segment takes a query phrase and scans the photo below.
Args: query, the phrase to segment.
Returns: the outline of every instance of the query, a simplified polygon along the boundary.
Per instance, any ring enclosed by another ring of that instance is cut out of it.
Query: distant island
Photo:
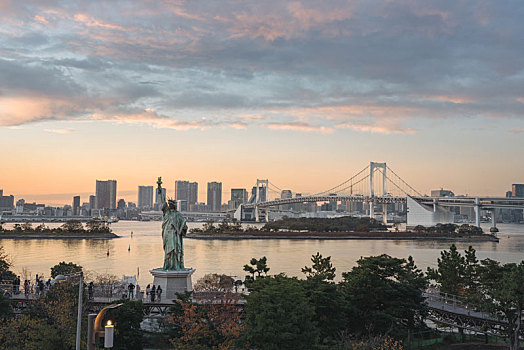
[[[69,220],[59,227],[51,228],[42,223],[41,225],[34,226],[30,223],[22,223],[14,224],[12,229],[5,228],[5,224],[0,223],[0,239],[5,238],[26,238],[24,239],[39,238],[50,239],[54,238],[61,239],[107,239],[120,237],[118,235],[114,234],[109,226],[105,222],[101,221],[93,220],[86,223],[85,226],[79,221],[75,220]]]
[[[334,218],[286,218],[268,223],[260,228],[253,226],[242,227],[239,222],[221,222],[216,226],[211,222],[206,222],[202,228],[194,228],[189,231],[188,238],[201,239],[324,239],[388,239],[411,240],[437,240],[460,241],[491,241],[498,242],[498,238],[490,234],[484,234],[482,229],[473,225],[439,224],[432,227],[416,226],[412,230],[400,231],[389,231],[387,226],[374,219],[348,216]]]

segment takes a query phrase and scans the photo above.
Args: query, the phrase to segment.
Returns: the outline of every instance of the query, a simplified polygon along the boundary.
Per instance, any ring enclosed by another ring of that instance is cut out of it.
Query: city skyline
[[[339,183],[371,161],[386,162],[423,194],[442,187],[458,193],[501,196],[510,184],[524,182],[524,163],[519,161],[524,144],[524,66],[521,42],[523,5],[517,2],[484,2],[472,1],[427,3],[379,1],[370,2],[336,1],[326,4],[313,1],[219,2],[139,2],[127,3],[71,0],[66,3],[0,0],[0,146],[3,150],[0,186],[6,192],[51,203],[61,197],[94,193],[93,179],[118,179],[123,199],[136,195],[136,185],[153,184],[159,175],[170,182],[180,178],[202,183],[221,181],[224,188],[251,187],[259,177],[302,193],[314,193]]]
[[[24,199],[27,203],[36,202],[51,206],[55,206],[70,205],[76,196],[80,196],[80,203],[90,203],[92,197],[96,199],[96,191],[90,192],[77,192],[56,194],[34,195],[28,195],[6,192],[4,188],[0,188],[0,192],[5,196],[14,195],[14,202],[20,199]],[[123,199],[127,202],[131,202],[140,207],[140,189],[149,190],[152,186],[154,195],[146,201],[154,204],[157,200],[156,188],[152,185],[138,185],[138,190],[132,190],[116,191],[115,204],[118,200]],[[239,190],[245,191],[247,199],[256,186],[233,186],[228,189],[223,186],[221,192],[222,204],[227,204],[232,198],[232,193]],[[279,192],[272,190],[269,194],[270,199],[281,198],[284,192],[286,193],[285,198],[295,197],[296,194],[303,196],[314,194],[313,192],[305,192],[286,187]],[[421,193],[424,195],[433,196],[438,192],[444,193],[443,196],[447,196],[450,191],[457,196],[483,196],[482,194],[468,193],[461,193],[449,188],[440,187]],[[185,180],[176,180],[172,182],[176,184],[171,188],[164,183],[163,191],[167,193],[167,198],[177,200],[175,187],[177,182],[189,182]],[[208,189],[207,186],[198,190],[198,201],[195,203],[202,203],[207,204]],[[505,197],[508,193],[515,192],[515,183],[507,185],[506,189],[502,193],[491,197]],[[359,191],[355,186],[355,194],[362,192],[362,194],[367,194],[368,189]],[[206,181],[206,185],[217,183],[222,184],[220,181]],[[519,187],[518,194],[521,194],[523,184],[518,184]],[[198,188],[198,182],[190,182],[190,184],[195,184]],[[96,180],[96,182],[106,182],[102,180]],[[111,182],[116,180],[107,180]],[[146,195],[151,197],[151,194]]]

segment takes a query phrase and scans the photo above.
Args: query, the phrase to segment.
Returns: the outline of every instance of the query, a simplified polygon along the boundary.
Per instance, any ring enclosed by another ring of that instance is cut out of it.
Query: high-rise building
[[[198,182],[191,182],[187,181],[177,180],[175,183],[175,200],[179,200],[186,201],[188,207],[198,202]]]
[[[73,215],[78,216],[76,215],[80,215],[80,196],[74,196],[73,198],[73,202],[72,211]]]
[[[265,202],[267,198],[266,187],[262,186],[259,186],[259,190],[260,202]],[[252,195],[255,201],[256,199],[256,186],[253,186],[252,189]]]
[[[151,209],[153,206],[153,186],[139,186],[138,189],[138,203],[137,201],[138,208],[143,209]]]
[[[124,199],[119,199],[117,206],[117,209],[125,209],[126,207],[126,203]]]
[[[246,203],[248,199],[247,196],[247,190],[242,188],[240,189],[231,189],[231,205],[233,209],[235,209],[241,204]]]
[[[96,209],[115,209],[116,207],[117,180],[108,180],[106,181],[96,180]]]
[[[0,190],[1,191],[0,196],[0,211],[6,210],[7,211],[12,210],[14,207],[14,196],[12,195],[8,196],[4,196],[3,194],[3,190]]]
[[[512,197],[524,197],[524,184],[512,184]]]
[[[222,183],[220,182],[211,182],[207,184],[207,205],[210,211],[220,211],[221,209],[222,199],[221,200],[222,194]]]
[[[96,209],[96,196],[94,195],[90,195],[89,198],[89,210]]]
[[[290,190],[282,190],[281,193],[281,199],[291,199],[292,197],[292,191]],[[290,210],[292,209],[292,205],[290,204],[285,204],[287,205],[282,205],[281,208],[283,210]]]
[[[155,192],[155,205],[159,205],[162,204],[161,201],[161,197],[158,191],[158,189],[156,189]],[[162,194],[163,198],[166,198],[166,188],[162,188]]]

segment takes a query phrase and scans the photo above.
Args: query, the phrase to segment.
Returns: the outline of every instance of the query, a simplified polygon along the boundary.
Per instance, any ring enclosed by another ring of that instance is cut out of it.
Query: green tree
[[[27,312],[30,317],[42,323],[46,323],[52,327],[56,332],[61,342],[61,347],[51,347],[54,349],[74,349],[76,340],[76,324],[78,305],[78,280],[70,279],[70,280],[58,283],[51,287],[47,293],[32,303]],[[83,303],[82,307],[84,316],[87,312],[87,298],[84,291]],[[86,323],[82,323],[82,331],[81,338],[84,342],[86,335]]]
[[[293,349],[311,349],[315,347],[318,341],[318,330],[314,322],[315,313],[314,308],[309,302],[303,281],[293,278],[289,278],[283,275],[274,276],[255,280],[253,284],[253,292],[246,297],[247,301],[245,308],[245,328],[244,341],[253,348],[262,350]]]
[[[426,310],[422,293],[427,286],[427,281],[422,272],[415,265],[413,260],[410,256],[408,260],[395,258],[384,254],[380,256],[361,258],[350,272],[343,273],[343,280],[340,285],[341,290],[347,302],[348,321],[348,327],[353,333],[363,335],[384,335],[391,334],[398,337],[405,337],[408,331],[425,328],[423,320]]]
[[[134,350],[140,350],[144,347],[142,345],[143,333],[140,327],[140,324],[143,320],[143,306],[142,301],[131,301],[127,299],[123,299],[113,303],[122,303],[123,305],[108,311],[104,317],[104,325],[107,320],[111,320],[114,325],[114,350],[123,350],[127,349]]]
[[[81,222],[77,220],[68,220],[68,221],[64,223],[61,227],[62,230],[66,232],[72,232],[74,233],[81,232],[84,230],[83,226]]]
[[[515,350],[519,349],[519,335],[521,334],[522,316],[524,309],[524,260],[519,264],[510,264],[502,265],[490,259],[482,260],[479,270],[480,281],[479,287],[484,300],[478,304],[481,309],[493,312],[508,320],[508,324],[506,328],[507,335],[510,340],[510,349]]]
[[[251,279],[255,279],[255,273],[259,278],[263,272],[265,276],[270,269],[267,265],[267,259],[265,256],[261,258],[257,260],[256,258],[252,258],[250,261],[250,265],[246,264],[245,266],[244,264],[243,270],[251,274]]]
[[[67,275],[79,272],[83,271],[82,270],[82,266],[76,264],[71,262],[67,263],[64,261],[52,267],[51,268],[51,274],[52,278],[54,278],[59,275]]]
[[[428,277],[440,284],[440,288],[441,292],[453,294],[457,295],[463,291],[464,289],[465,260],[458,251],[455,245],[451,244],[449,252],[445,250],[441,252],[441,256],[437,261],[438,269],[429,268],[428,266],[427,273]]]
[[[8,318],[12,315],[11,302],[9,298],[3,295],[5,294],[1,293],[0,294],[0,321],[3,319]]]
[[[9,319],[0,324],[0,343],[2,349],[11,350],[32,350],[49,349],[62,350],[69,349],[63,343],[59,333],[54,327],[46,322],[39,319],[34,319],[27,315],[22,315],[18,317]]]
[[[332,265],[330,256],[325,258],[318,252],[312,256],[311,260],[313,264],[311,267],[305,266],[307,267],[302,268],[302,273],[306,274],[307,279],[314,279],[322,281],[334,281],[336,268]]]
[[[10,281],[15,280],[16,276],[11,270],[10,272],[11,262],[8,256],[5,252],[3,246],[0,245],[0,281]]]

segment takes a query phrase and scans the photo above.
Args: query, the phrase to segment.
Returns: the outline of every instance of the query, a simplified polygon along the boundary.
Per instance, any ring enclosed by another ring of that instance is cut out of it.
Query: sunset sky
[[[228,200],[230,187],[252,187],[258,178],[266,178],[281,188],[306,193],[322,191],[349,178],[372,161],[385,162],[422,194],[441,187],[463,194],[503,196],[513,183],[524,183],[524,3],[520,1],[334,1],[232,0],[162,1],[0,0],[0,189],[19,198],[52,204],[69,203],[72,195],[81,194],[83,202],[95,190],[95,179],[117,179],[119,198],[136,201],[137,185],[153,185],[159,175],[172,193],[175,178],[199,182],[200,200],[204,201],[207,181],[223,181],[224,201]]]

